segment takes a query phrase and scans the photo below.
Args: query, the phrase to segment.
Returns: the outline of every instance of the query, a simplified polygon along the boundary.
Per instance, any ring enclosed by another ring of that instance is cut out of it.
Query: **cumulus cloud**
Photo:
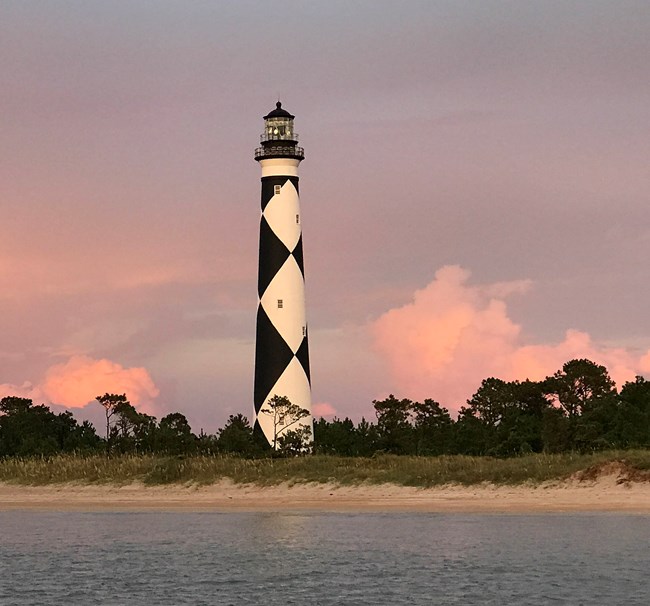
[[[508,380],[539,380],[559,369],[565,361],[575,358],[588,358],[607,367],[612,377],[619,385],[650,369],[650,349],[642,358],[627,350],[594,343],[588,333],[567,329],[564,339],[559,343],[532,344],[524,342],[521,326],[509,318],[506,301],[512,295],[525,293],[530,286],[530,281],[517,281],[483,285],[469,285],[470,272],[458,266],[445,266],[437,272],[433,281],[423,289],[416,291],[410,303],[385,313],[372,323],[371,328],[377,350],[386,361],[391,373],[394,389],[405,396],[418,399],[432,397],[455,411],[475,392],[482,379],[493,376]]]
[[[25,382],[21,385],[15,385],[8,383],[0,384],[0,399],[8,396],[12,396],[31,399],[35,402],[40,403],[45,399],[42,391],[38,386],[34,386],[31,382]]]
[[[159,392],[147,370],[140,367],[126,368],[115,362],[105,359],[95,359],[85,356],[73,356],[67,362],[51,366],[46,372],[42,382],[38,386],[27,383],[20,386],[8,384],[0,384],[0,397],[11,395],[31,398],[38,403],[58,404],[70,408],[82,408],[94,400],[96,396],[105,393],[126,393],[131,403],[138,408],[150,411]]]
[[[330,404],[326,402],[322,402],[320,403],[314,403],[312,406],[312,412],[314,417],[334,417],[337,413],[336,409]]]

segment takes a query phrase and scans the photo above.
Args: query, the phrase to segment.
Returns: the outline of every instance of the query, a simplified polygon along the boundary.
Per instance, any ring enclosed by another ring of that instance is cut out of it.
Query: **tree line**
[[[363,420],[355,426],[349,419],[328,422],[322,419],[315,423],[315,447],[318,452],[368,456],[378,451],[398,454],[421,455],[461,454],[472,455],[511,456],[534,452],[557,453],[571,451],[583,452],[606,449],[650,448],[650,383],[640,376],[617,391],[605,367],[584,359],[576,359],[565,363],[561,370],[541,381],[505,381],[495,378],[485,379],[454,420],[447,409],[434,400],[426,399],[421,403],[392,396],[373,403],[376,415],[375,424]]]
[[[639,376],[617,390],[605,367],[585,359],[575,359],[564,364],[561,370],[541,381],[507,381],[487,377],[454,420],[448,410],[431,398],[420,402],[389,396],[385,399],[372,401],[376,419],[354,422],[348,418],[315,421],[313,437],[294,431],[278,438],[275,452],[242,414],[232,415],[215,434],[194,433],[184,415],[176,412],[159,419],[136,410],[124,394],[107,394],[96,397],[106,414],[105,432],[100,436],[90,422],[78,423],[70,412],[54,413],[45,405],[34,405],[30,399],[8,396],[0,400],[0,457],[48,456],[60,453],[105,454],[150,453],[177,455],[204,454],[231,454],[248,457],[301,454],[307,447],[315,453],[349,456],[370,456],[381,452],[398,454],[432,456],[446,454],[509,456],[533,452],[587,451],[614,448],[650,448],[650,382]],[[286,413],[292,405],[285,397],[277,396],[268,414]]]

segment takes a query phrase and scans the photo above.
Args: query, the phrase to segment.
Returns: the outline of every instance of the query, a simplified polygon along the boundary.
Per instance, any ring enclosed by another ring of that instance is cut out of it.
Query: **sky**
[[[105,392],[126,393],[138,409],[158,417],[179,410],[196,430],[215,431],[233,413],[252,414],[259,215],[259,167],[253,158],[265,116],[279,98],[293,115],[305,154],[300,175],[314,414],[373,418],[372,401],[392,394],[413,399],[432,398],[456,412],[489,375],[509,380],[542,379],[573,358],[586,357],[606,366],[619,386],[639,373],[650,378],[650,284],[647,267],[650,256],[650,4],[645,0],[400,0],[261,1],[177,0],[3,0],[0,11],[0,396],[18,394],[95,421],[104,413],[94,399]]]

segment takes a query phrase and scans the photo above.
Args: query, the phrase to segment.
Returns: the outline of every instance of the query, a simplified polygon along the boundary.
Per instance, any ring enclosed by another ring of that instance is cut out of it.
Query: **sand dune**
[[[304,510],[354,512],[509,512],[513,513],[598,511],[615,512],[650,513],[650,481],[635,482],[622,479],[616,472],[591,479],[576,479],[561,483],[548,483],[536,486],[502,486],[482,485],[469,487],[453,485],[424,489],[384,485],[338,486],[317,484],[303,484],[262,487],[251,485],[236,485],[226,481],[203,487],[174,485],[149,487],[139,484],[120,486],[92,485],[73,485],[23,486],[0,484],[0,510],[103,511],[297,511]]]

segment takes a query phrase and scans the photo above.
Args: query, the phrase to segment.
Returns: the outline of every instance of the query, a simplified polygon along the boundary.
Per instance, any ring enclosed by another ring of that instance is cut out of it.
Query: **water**
[[[567,515],[353,514],[301,513],[76,513],[0,512],[0,602],[1,606],[101,605],[323,605],[487,605],[491,604],[650,605],[650,517],[603,514]]]

